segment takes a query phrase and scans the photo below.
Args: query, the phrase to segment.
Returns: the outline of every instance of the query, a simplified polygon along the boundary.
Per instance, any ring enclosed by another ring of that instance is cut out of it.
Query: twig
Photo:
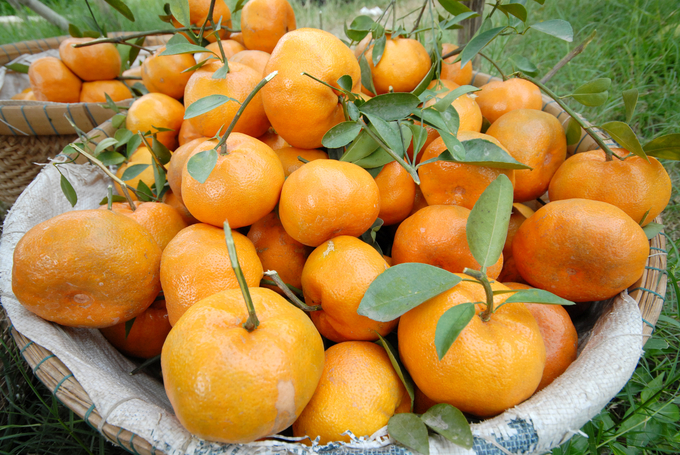
[[[276,271],[269,270],[264,272],[264,275],[270,277],[272,280],[297,307],[306,312],[319,311],[323,308],[321,305],[308,306],[305,302],[301,301],[290,289],[282,280]]]
[[[411,35],[417,29],[424,13],[425,9],[428,4],[428,1],[426,0],[423,4],[418,17],[413,28],[411,32]]]
[[[83,43],[75,44],[73,48],[85,47],[102,43],[109,43],[120,44],[128,40],[148,36],[172,34],[177,32],[198,30],[201,28],[197,26],[190,26],[188,27],[183,27],[174,29],[148,31],[135,33],[113,37],[107,37],[99,38],[89,41]],[[227,30],[232,31],[231,29],[225,29]]]
[[[507,80],[507,77],[497,63],[493,60],[481,52],[478,52],[478,56],[479,55],[491,63],[496,69],[500,74],[504,82]]]
[[[582,43],[571,51],[554,66],[540,81],[541,83],[545,83],[549,81],[557,72],[576,56],[583,52],[589,43],[593,40],[596,35],[596,29]]]

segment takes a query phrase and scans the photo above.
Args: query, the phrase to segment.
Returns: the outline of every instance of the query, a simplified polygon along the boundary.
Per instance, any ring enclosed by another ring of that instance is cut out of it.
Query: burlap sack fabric
[[[207,442],[193,437],[181,426],[175,417],[160,382],[144,374],[129,376],[135,364],[114,350],[98,331],[63,327],[44,321],[26,310],[15,300],[11,288],[12,253],[17,242],[29,228],[51,217],[69,210],[95,208],[106,194],[109,182],[103,173],[91,165],[65,165],[59,167],[76,189],[80,201],[73,209],[59,190],[59,173],[49,164],[20,197],[6,219],[0,250],[0,287],[3,304],[17,333],[15,338],[36,373],[60,399],[113,441],[138,453],[199,454],[245,453],[353,453],[390,454],[411,453],[406,449],[393,443],[384,429],[372,436],[352,443],[310,447],[283,439],[258,442],[240,446]],[[568,439],[603,408],[627,382],[636,367],[643,345],[659,315],[665,290],[665,267],[665,239],[660,235],[652,241],[652,251],[645,274],[632,290],[608,301],[595,304],[591,310],[591,318],[579,325],[579,358],[555,382],[525,402],[495,418],[471,425],[475,441],[472,451],[461,449],[439,436],[431,436],[431,451],[435,454],[460,454],[499,455],[509,453],[544,453]],[[569,117],[546,98],[544,109],[557,117],[566,126]],[[571,149],[586,150],[596,147],[593,140],[585,136]],[[114,133],[108,122],[96,132],[101,136]],[[476,74],[474,85],[482,85],[490,78],[486,75]]]

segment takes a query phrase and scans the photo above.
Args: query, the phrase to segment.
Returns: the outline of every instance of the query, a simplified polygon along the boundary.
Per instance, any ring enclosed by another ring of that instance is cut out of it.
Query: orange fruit
[[[76,75],[81,79],[85,81],[92,81],[109,80],[114,79],[119,76],[121,69],[121,62],[120,55],[115,45],[111,43],[102,43],[90,46],[75,48],[74,45],[91,41],[94,39],[89,37],[79,38],[70,37],[61,42],[59,48],[59,56],[63,63]]]
[[[380,211],[378,217],[382,219],[385,225],[390,225],[399,223],[408,217],[413,207],[415,197],[416,185],[409,173],[398,162],[394,161],[384,166],[383,168],[375,178],[380,194]]]
[[[188,210],[179,197],[174,194],[171,190],[167,190],[163,198],[163,202],[171,206],[176,210],[187,225],[190,225],[198,223],[198,221]]]
[[[508,231],[503,249],[503,268],[498,278],[501,283],[511,279],[515,281],[523,281],[523,279],[517,270],[512,251],[512,243],[517,231],[521,225],[527,218],[525,215],[531,216],[534,212],[533,210],[523,204],[515,203],[509,220]]]
[[[233,55],[229,60],[231,62],[235,62],[243,64],[252,68],[258,72],[262,77],[266,76],[264,71],[270,57],[269,53],[257,50],[243,50]]]
[[[28,74],[31,86],[36,100],[66,103],[78,103],[80,100],[80,94],[82,82],[61,60],[53,57],[43,57],[32,62],[29,67]]]
[[[265,75],[277,71],[277,76],[264,86],[261,92],[265,111],[275,130],[292,146],[308,149],[320,148],[323,135],[332,127],[344,120],[342,105],[338,100],[338,92],[302,74],[306,72],[337,88],[337,80],[344,75],[349,75],[353,82],[352,92],[359,92],[361,75],[359,65],[351,50],[335,36],[322,30],[303,28],[286,33],[278,42],[265,69]]]
[[[414,401],[413,412],[419,414],[423,414],[433,406],[439,404],[428,397],[416,386],[414,389]]]
[[[155,182],[153,167],[152,163],[153,158],[148,148],[144,146],[140,146],[132,155],[127,163],[120,165],[115,175],[121,179],[128,167],[139,165],[148,165],[145,169],[135,177],[123,181],[128,185],[134,188],[138,188],[139,182],[142,181],[150,188]],[[114,182],[116,188],[119,195],[124,195],[123,191],[118,183]],[[138,200],[138,199],[134,191],[128,189],[131,199]]]
[[[471,62],[469,62],[461,69],[460,61],[453,63],[457,56],[452,56],[442,60],[441,73],[441,79],[448,80],[460,85],[469,85],[472,79],[472,73],[473,71]],[[448,43],[442,43],[442,56],[443,56],[457,49],[459,47]]]
[[[390,87],[396,92],[410,92],[420,83],[427,74],[431,66],[430,56],[424,46],[418,40],[407,38],[399,38],[395,39],[387,39],[383,55],[376,66],[373,61],[373,44],[368,50],[365,55],[371,70],[373,81],[377,94],[389,93]]]
[[[107,210],[78,210],[63,213],[38,224],[29,230],[18,242],[13,256],[12,289],[17,299],[25,308],[46,320],[73,327],[103,328],[132,319],[151,305],[160,290],[159,273],[161,250],[150,234],[139,224],[127,217]]]
[[[547,190],[552,177],[566,158],[567,149],[566,136],[559,120],[546,112],[532,109],[517,109],[504,114],[489,127],[486,134],[497,139],[516,160],[533,168],[515,170],[514,201],[521,202],[533,200],[544,194]]]
[[[24,89],[23,91],[12,96],[11,99],[16,100],[35,100],[35,96],[31,87]]]
[[[188,159],[182,172],[181,197],[188,210],[200,221],[221,227],[226,220],[233,229],[252,224],[273,210],[278,202],[284,180],[284,173],[280,162],[273,150],[257,139],[240,133],[231,133],[226,143],[226,155],[219,154],[216,165],[205,182],[201,184],[187,172]],[[216,146],[217,140],[212,139],[201,143],[190,153],[189,158],[204,150],[208,150]]]
[[[184,106],[177,100],[167,95],[160,93],[150,93],[141,97],[134,101],[128,110],[126,121],[126,128],[134,133],[142,132],[143,133],[149,132],[154,133],[158,131],[157,128],[166,128],[173,131],[165,131],[157,133],[157,140],[171,151],[177,148],[177,137],[183,121],[184,113]],[[148,143],[152,143],[151,137]]]
[[[270,129],[262,135],[258,137],[258,141],[259,140],[263,142],[269,146],[275,151],[284,147],[290,146],[281,136],[277,134],[271,129]]]
[[[528,308],[522,303],[508,303],[497,309],[486,323],[481,317],[473,317],[440,361],[434,343],[436,326],[443,313],[454,306],[468,302],[486,301],[485,293],[480,283],[462,281],[451,289],[425,302],[401,316],[398,332],[400,357],[417,386],[427,397],[438,403],[448,403],[467,413],[482,417],[494,416],[532,396],[540,381],[545,363],[546,353],[538,325]],[[495,308],[505,301],[510,294],[501,294],[494,297]],[[496,282],[491,282],[492,290],[509,290],[506,286]],[[477,316],[486,309],[484,304],[476,304],[475,308]]]
[[[203,300],[189,310],[172,329],[163,348],[161,360],[165,390],[180,423],[192,434],[202,439],[230,443],[247,443],[285,429],[295,421],[311,398],[322,374],[324,362],[323,341],[307,316],[283,298],[269,289],[253,288],[250,292],[260,325],[250,333],[242,325],[248,316],[240,288],[221,292]]]
[[[476,101],[480,108],[484,117],[492,123],[504,114],[513,110],[520,109],[535,109],[540,110],[542,106],[542,98],[540,90],[536,85],[528,81],[517,78],[513,78],[505,81],[493,81],[486,84],[481,87],[481,91],[476,92]]]
[[[551,180],[549,188],[549,196],[552,201],[574,198],[591,199],[609,203],[616,206],[625,212],[635,221],[640,223],[647,213],[643,226],[654,220],[663,210],[670,200],[672,185],[667,172],[656,158],[648,156],[649,162],[637,156],[632,156],[622,161],[614,157],[611,161],[607,161],[603,150],[594,150],[573,155],[562,164]],[[628,155],[625,149],[613,149],[621,157]]]
[[[183,120],[179,133],[178,138],[179,147],[195,139],[201,138],[205,137],[198,133],[189,120]]]
[[[245,47],[245,44],[243,38],[243,34],[240,32],[236,32],[238,33],[231,33],[230,38],[232,40],[236,41]]]
[[[165,50],[165,45],[156,51],[153,55],[144,60],[141,66],[141,75],[143,83],[149,92],[155,92],[162,93],[178,100],[184,96],[184,89],[193,71],[183,72],[196,64],[195,60],[191,54],[182,54],[163,56],[158,55]]]
[[[622,210],[608,203],[583,199],[569,199],[550,203],[542,207],[521,225],[513,241],[513,253],[519,273],[532,286],[547,290],[563,298],[577,302],[603,300],[614,296],[633,284],[642,275],[649,252],[649,243],[643,229]]]
[[[82,85],[80,95],[80,102],[91,103],[106,103],[106,93],[115,102],[132,98],[133,96],[130,90],[123,82],[115,80],[101,80],[103,81],[84,82]]]
[[[182,201],[181,185],[182,183],[182,173],[187,161],[194,149],[205,142],[210,139],[203,137],[198,138],[179,146],[172,155],[171,159],[167,165],[167,171],[166,178],[172,192]],[[209,144],[214,147],[217,143],[214,141]]]
[[[99,329],[102,334],[115,348],[129,356],[148,359],[161,354],[163,344],[171,328],[169,322],[164,300],[157,300],[141,314],[136,317],[126,338],[126,326],[125,322],[106,328]]]
[[[275,150],[275,152],[282,164],[284,171],[285,177],[287,177],[293,172],[299,168],[305,163],[299,160],[300,157],[308,161],[313,161],[319,159],[328,159],[327,153],[321,150],[315,149],[308,150],[287,146]]]
[[[427,202],[424,197],[419,185],[417,185],[415,194],[413,206],[409,216],[412,215],[421,209],[428,206]]]
[[[387,322],[378,322],[357,314],[357,309],[366,291],[374,279],[389,267],[379,252],[369,245],[354,237],[348,236],[338,236],[319,245],[309,256],[302,271],[302,287],[306,303],[311,306],[320,304],[323,309],[310,313],[312,320],[321,334],[332,341],[365,340],[378,340],[377,332],[384,336],[396,327],[398,320]]]
[[[170,324],[174,326],[187,309],[197,302],[218,292],[228,289],[238,289],[238,284],[229,259],[223,229],[200,223],[184,228],[167,246],[163,253],[160,269],[160,277],[166,300]],[[252,242],[243,235],[235,231],[232,234],[241,267],[249,287],[258,287],[263,274],[263,269]]]
[[[131,218],[147,229],[162,250],[163,250],[176,234],[187,226],[181,216],[174,208],[167,204],[156,202],[144,202],[135,204],[137,209],[133,211],[128,203],[112,203],[112,211],[122,214]],[[99,209],[108,209],[105,205]]]
[[[241,30],[245,46],[249,49],[262,51],[271,53],[282,36],[287,33],[296,29],[295,13],[287,0],[250,0],[244,6],[241,15]]]
[[[513,170],[442,161],[438,161],[421,166],[418,171],[421,179],[421,189],[426,200],[429,205],[445,204],[458,205],[471,209],[489,184],[501,174],[505,174],[514,185],[515,179]],[[422,161],[437,157],[447,149],[442,138],[437,138],[428,147],[423,154]],[[481,139],[491,142],[506,150],[494,137],[479,133],[464,131],[458,133],[457,137],[462,142],[475,139]]]
[[[464,94],[453,101],[452,105],[458,113],[460,122],[459,127],[459,131],[470,131],[480,133],[482,125],[482,114],[480,108],[472,97],[468,94]],[[455,83],[444,79],[432,81],[428,86],[428,89],[432,89],[438,91],[442,91],[435,98],[431,99],[424,104],[424,108],[434,105],[438,100],[443,98],[451,91],[461,86]]]
[[[301,289],[301,277],[304,264],[312,249],[296,241],[286,233],[276,212],[272,212],[250,226],[247,236],[255,247],[259,258],[265,271],[275,270],[279,275],[285,284]],[[277,286],[265,285],[279,293],[283,292]]]
[[[188,0],[190,15],[190,24],[181,24],[178,20],[173,17],[172,21],[174,26],[177,28],[185,26],[194,25],[200,27],[206,22],[210,9],[211,0]],[[224,0],[216,0],[214,3],[212,19],[216,25],[221,21],[222,27],[232,28],[231,13]],[[204,37],[211,43],[217,41],[215,35],[210,31],[206,30]],[[230,32],[223,28],[217,33],[222,40],[230,37]],[[185,37],[191,41],[188,37],[187,33],[181,32]],[[195,30],[196,35],[199,30]]]
[[[536,391],[541,390],[560,376],[577,357],[578,335],[569,315],[563,306],[558,305],[536,304],[527,303],[525,304],[536,320],[546,349],[546,361],[541,381]],[[526,284],[508,282],[503,284],[512,290],[534,289]]]
[[[364,169],[352,163],[330,160],[317,160],[311,162],[292,173],[286,180],[283,186],[279,203],[279,212],[282,224],[291,237],[303,244],[316,247],[331,238],[342,235],[349,235],[357,237],[369,229],[378,216],[380,209],[380,195],[378,187],[371,175]]]
[[[224,51],[224,55],[231,63],[231,58],[238,53],[245,50],[245,47],[240,43],[231,39],[226,40],[221,40],[222,50]],[[197,54],[196,60],[200,61],[212,57],[211,62],[217,62],[216,58],[222,59],[222,55],[218,44],[216,41],[206,46],[206,49],[213,52],[202,52]]]
[[[449,271],[453,273],[461,273],[466,267],[479,270],[480,266],[473,256],[468,246],[466,234],[466,225],[470,210],[458,206],[432,205],[421,209],[401,223],[396,232],[392,249],[392,258],[395,265],[403,263],[412,262],[429,264]],[[498,261],[492,266],[487,269],[487,275],[493,278],[497,278],[502,268],[503,260],[502,254]]]
[[[215,72],[223,66],[222,62],[214,61],[206,64],[195,72],[190,79],[185,89],[184,103],[188,107],[195,102],[204,97],[217,94],[224,95],[243,102],[260,81],[261,77],[259,73],[248,66],[233,62],[229,62],[229,73],[222,79],[212,79]],[[199,134],[209,137],[216,135],[221,127],[225,132],[241,106],[237,103],[230,101],[210,111],[188,120]],[[245,109],[235,126],[233,131],[247,134],[254,137],[264,134],[270,126],[262,104],[262,96],[259,91]]]
[[[349,430],[357,437],[368,437],[386,425],[391,417],[396,414],[410,411],[410,398],[403,384],[394,369],[384,348],[373,343],[362,341],[348,341],[331,346],[325,353],[325,362],[319,383],[309,403],[293,425],[293,432],[296,437],[308,436],[312,440],[320,437],[319,444],[325,444],[335,441],[350,442],[350,435],[342,434]],[[306,439],[303,443],[312,444]]]

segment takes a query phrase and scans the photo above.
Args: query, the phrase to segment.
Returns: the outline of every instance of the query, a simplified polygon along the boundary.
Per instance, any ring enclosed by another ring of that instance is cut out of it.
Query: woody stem
[[[476,279],[484,288],[486,296],[486,310],[480,314],[481,319],[485,322],[489,321],[491,314],[493,314],[494,310],[493,291],[487,276],[483,273],[479,271],[473,269],[465,268],[463,273]]]

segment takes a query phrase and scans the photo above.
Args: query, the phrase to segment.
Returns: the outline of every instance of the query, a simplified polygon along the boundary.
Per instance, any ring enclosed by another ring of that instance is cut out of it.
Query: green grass
[[[574,27],[575,43],[567,43],[531,30],[525,37],[507,39],[494,43],[486,52],[500,63],[505,71],[513,70],[506,62],[509,55],[520,54],[535,62],[542,75],[595,29],[598,35],[587,49],[559,72],[547,85],[559,94],[566,94],[582,83],[597,77],[609,77],[613,80],[609,102],[595,109],[571,104],[594,124],[624,119],[621,91],[634,87],[640,91],[640,100],[632,125],[643,143],[661,134],[680,131],[680,99],[678,73],[680,65],[680,11],[668,0],[619,0],[597,1],[571,0],[546,0],[544,7],[528,1],[530,23],[556,18],[568,19]],[[662,316],[633,377],[613,401],[592,421],[581,429],[589,438],[578,435],[552,453],[557,454],[647,454],[680,453],[680,438],[678,434],[680,373],[676,368],[680,347],[680,310],[674,284],[680,276],[680,256],[674,245],[680,231],[680,164],[664,162],[673,183],[672,200],[663,215],[669,242],[669,285]],[[58,405],[49,392],[26,369],[14,347],[4,345],[0,351],[5,381],[0,389],[8,403],[0,412],[0,452],[6,453],[85,451],[76,441],[76,436],[91,453],[120,453],[65,408]],[[308,1],[293,0],[298,26],[318,27],[320,10],[324,29],[341,36],[344,19],[348,22],[359,13],[361,6],[385,6],[387,1],[366,2],[329,0],[323,5]],[[167,27],[156,16],[161,10],[162,0],[126,0],[138,16],[135,23],[120,19],[106,21],[107,30],[141,30]],[[23,26],[0,26],[0,44],[64,34],[45,22],[29,22]],[[80,26],[84,26],[82,1],[52,0],[50,6]],[[400,16],[417,7],[420,2],[400,0],[399,5]],[[0,14],[12,14],[7,4],[0,0]],[[494,74],[495,70],[483,61],[479,69]],[[234,18],[234,27],[238,29],[238,13]],[[450,37],[455,43],[455,34],[450,32]]]

